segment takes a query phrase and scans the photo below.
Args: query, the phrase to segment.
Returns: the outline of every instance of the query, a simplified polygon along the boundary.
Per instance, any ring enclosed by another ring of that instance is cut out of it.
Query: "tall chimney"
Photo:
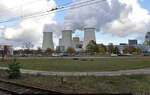
[[[86,49],[86,47],[89,43],[92,39],[93,40],[96,41],[95,32],[95,28],[84,28],[84,36],[83,49]]]
[[[62,47],[63,45],[66,50],[68,47],[73,47],[72,44],[73,46],[72,41],[72,30],[63,30],[62,33]]]

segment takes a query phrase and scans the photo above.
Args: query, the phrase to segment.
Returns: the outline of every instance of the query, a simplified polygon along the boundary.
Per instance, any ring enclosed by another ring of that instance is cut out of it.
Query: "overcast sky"
[[[73,36],[79,36],[82,40],[83,38],[83,33],[82,29],[85,27],[93,27],[97,29],[96,36],[97,42],[107,44],[111,42],[115,44],[123,43],[127,43],[129,38],[130,39],[138,39],[141,44],[143,40],[146,32],[149,31],[150,27],[150,0],[108,0],[105,2],[90,5],[72,10],[67,10],[59,12],[53,13],[51,13],[47,15],[34,18],[24,19],[19,18],[18,20],[13,19],[17,16],[19,16],[26,15],[45,10],[55,8],[56,6],[60,6],[64,4],[68,4],[70,3],[72,5],[81,2],[86,1],[90,1],[88,0],[72,0],[74,1],[68,0],[0,0],[0,22],[4,20],[8,20],[9,19],[10,21],[4,23],[0,23],[0,42],[2,44],[8,44],[12,45],[17,48],[21,47],[23,42],[26,41],[30,41],[34,43],[35,47],[41,46],[42,42],[42,38],[43,28],[44,24],[50,24],[50,32],[54,32],[54,42],[56,46],[58,44],[58,40],[61,36],[61,30],[65,28],[66,29],[72,29],[75,31],[74,32]]]

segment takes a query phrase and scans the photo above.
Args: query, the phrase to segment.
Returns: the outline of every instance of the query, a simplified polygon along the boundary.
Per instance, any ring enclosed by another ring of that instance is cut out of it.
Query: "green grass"
[[[118,76],[112,76],[114,77],[106,76],[108,77],[104,76],[99,77],[91,76],[73,77],[64,77],[63,78],[67,81],[62,83],[61,80],[61,78],[63,77],[56,76],[50,76],[34,75],[22,74],[22,76],[20,79],[12,80],[8,79],[8,76],[6,72],[2,71],[0,71],[0,79],[9,80],[7,81],[12,81],[16,82],[21,83],[44,87],[52,90],[65,91],[71,91],[78,90],[87,92],[102,93],[139,93],[150,93],[150,75],[134,75],[124,76],[126,75]]]
[[[25,69],[38,70],[48,71],[65,72],[96,72],[109,71],[126,70],[133,69],[146,68],[150,67],[150,57],[141,57],[137,58],[93,58],[93,61],[83,61],[82,59],[76,60],[71,59],[73,58],[42,58],[36,59],[38,58],[26,59],[16,59],[24,66],[21,68]],[[0,62],[0,66],[7,66],[6,62]],[[10,60],[12,59],[8,59],[8,62],[12,61]]]

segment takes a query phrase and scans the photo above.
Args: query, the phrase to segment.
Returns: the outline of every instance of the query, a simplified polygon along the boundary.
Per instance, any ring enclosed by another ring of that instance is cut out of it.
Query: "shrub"
[[[73,58],[73,60],[79,60],[79,58]]]
[[[70,47],[69,46],[66,50],[66,53],[70,53],[71,54],[76,52],[74,48]]]
[[[20,77],[21,76],[20,67],[21,69],[21,64],[19,62],[18,63],[16,59],[14,59],[13,62],[8,63],[8,70],[9,78],[12,79],[16,79]]]

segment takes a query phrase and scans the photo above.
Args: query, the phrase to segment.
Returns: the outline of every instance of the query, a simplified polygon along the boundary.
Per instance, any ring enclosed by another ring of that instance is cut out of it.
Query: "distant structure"
[[[128,40],[128,45],[131,46],[137,46],[138,45],[138,41],[136,40]]]
[[[0,47],[0,53],[1,55],[5,48],[6,50],[7,48],[7,55],[11,55],[11,57],[14,53],[13,54],[14,49],[13,51],[13,46],[11,45],[1,44]]]
[[[84,39],[82,42],[79,37],[74,37],[72,40],[72,32],[74,31],[70,30],[63,30],[62,33],[62,38],[59,39],[59,44],[60,45],[56,46],[56,50],[61,50],[63,52],[69,47],[71,47],[75,49],[76,51],[80,51],[82,49],[86,49],[86,47],[89,43],[91,40],[96,41],[95,32],[95,28],[84,28]],[[53,37],[53,33],[50,31],[48,30],[51,30],[49,26],[50,25],[45,25],[44,27],[43,38],[42,49],[45,50],[49,48],[54,49]]]
[[[121,46],[127,46],[129,44],[124,43],[120,43]]]
[[[73,40],[73,45],[75,49],[77,45],[78,44],[80,43],[80,41],[79,37],[74,37]]]
[[[62,43],[62,39],[60,37],[59,41],[59,45],[57,47],[56,45],[56,50],[65,51],[65,48]]]
[[[150,46],[150,32],[147,32],[146,36],[145,34],[145,38],[144,45],[146,46]]]
[[[147,32],[146,36],[145,37],[145,41],[150,41],[150,32]]]
[[[78,37],[74,37],[73,40],[73,46],[76,51],[80,51],[81,50],[83,46],[83,42],[79,40],[81,39]]]
[[[91,40],[92,40],[96,41],[95,32],[95,28],[85,28],[84,31],[84,36],[83,49],[86,49],[86,47],[89,43]]]
[[[53,33],[52,32],[44,31],[43,34],[43,40],[42,49],[45,50],[49,48],[52,49],[54,49],[53,37]]]
[[[62,46],[62,39],[59,39],[59,46]]]
[[[62,46],[64,46],[65,50],[69,47],[73,47],[72,38],[72,30],[63,30],[62,33]]]
[[[129,45],[125,43],[121,43],[117,46],[120,51],[121,54],[124,54],[124,49]]]
[[[145,36],[144,47],[145,45],[146,50],[150,52],[150,32],[147,32]]]

